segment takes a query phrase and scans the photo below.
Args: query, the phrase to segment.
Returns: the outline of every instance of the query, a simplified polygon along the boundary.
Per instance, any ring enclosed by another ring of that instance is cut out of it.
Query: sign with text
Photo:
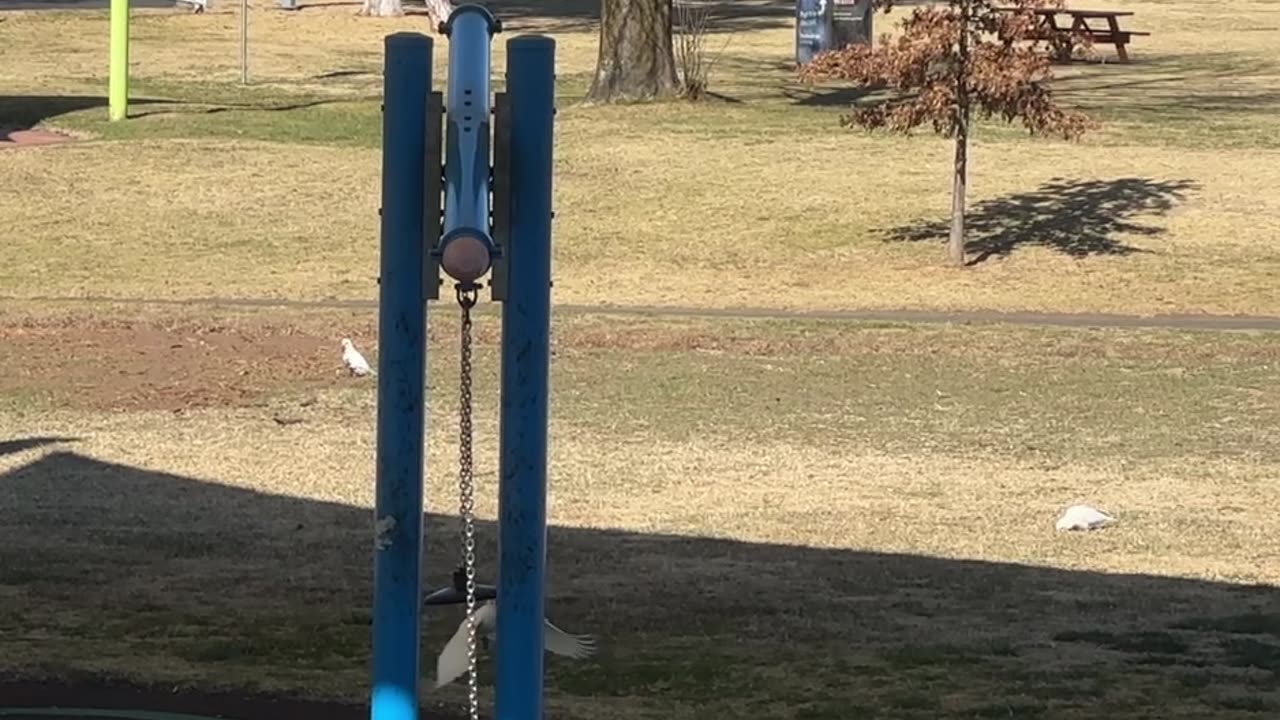
[[[832,29],[830,19],[830,6],[828,0],[796,0],[796,62],[800,65],[807,64],[816,55],[831,48]]]
[[[796,0],[796,61],[798,65],[805,65],[821,52],[842,48],[854,44],[872,44],[871,17],[873,13],[872,0]]]

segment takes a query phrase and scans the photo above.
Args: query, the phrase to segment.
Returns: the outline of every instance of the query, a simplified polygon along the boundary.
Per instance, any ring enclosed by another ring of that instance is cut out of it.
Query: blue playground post
[[[432,39],[417,33],[396,33],[385,37],[380,281],[373,636],[371,720],[418,720],[420,609],[425,410],[424,397],[426,306],[424,299],[424,213],[427,100],[432,74]]]
[[[500,257],[506,284],[493,297],[503,302],[502,319],[496,677],[496,707],[499,720],[541,720],[543,707],[548,406],[550,342],[552,152],[554,104],[554,40],[543,36],[520,36],[508,42],[507,93],[502,108],[503,128],[490,172],[490,43],[501,24],[481,5],[457,7],[443,27],[451,42],[442,194],[440,184],[439,94],[430,92],[432,40],[418,33],[395,33],[386,38],[379,327],[376,520],[371,720],[418,720],[422,520],[427,300],[437,298],[438,271],[443,268],[459,282],[458,300],[468,312],[478,296],[478,281]],[[429,605],[460,602],[461,589],[451,586],[425,599]],[[494,247],[494,230],[501,223],[503,247]]]
[[[548,36],[513,37],[507,44],[507,93],[510,109],[510,241],[504,252],[508,269],[506,297],[502,312],[499,525],[499,564],[496,655],[496,717],[500,720],[542,720],[543,711],[547,461],[550,330],[553,117],[555,112],[554,40]]]

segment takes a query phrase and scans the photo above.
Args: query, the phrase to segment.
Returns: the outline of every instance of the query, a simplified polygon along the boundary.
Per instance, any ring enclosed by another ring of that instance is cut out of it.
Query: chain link
[[[465,289],[460,283],[456,288],[458,302],[461,308],[459,426],[460,439],[459,484],[462,545],[462,559],[466,580],[466,610],[468,622],[468,688],[469,720],[478,720],[477,638],[475,617],[476,601],[476,567],[474,509],[473,412],[472,389],[472,325],[471,310],[478,300],[478,289],[473,286]]]

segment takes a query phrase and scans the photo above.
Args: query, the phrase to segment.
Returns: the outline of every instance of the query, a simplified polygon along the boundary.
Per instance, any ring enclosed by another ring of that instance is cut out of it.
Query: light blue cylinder
[[[490,204],[490,117],[491,39],[499,24],[486,9],[478,5],[463,5],[454,11],[445,25],[449,40],[449,73],[445,107],[446,117],[445,189],[442,247],[453,237],[464,233],[478,237],[492,247],[489,230]]]
[[[377,401],[376,494],[374,520],[375,561],[373,611],[371,720],[418,720],[422,524],[425,422],[424,393],[425,375],[424,230],[425,146],[428,96],[432,73],[432,39],[418,33],[395,33],[385,38],[378,376]]]
[[[502,313],[499,522],[499,564],[496,665],[496,717],[500,720],[541,720],[543,713],[545,581],[551,286],[552,162],[555,86],[555,40],[544,36],[519,36],[508,41],[507,81],[511,123],[510,154],[510,240],[505,250],[508,266],[507,296]]]

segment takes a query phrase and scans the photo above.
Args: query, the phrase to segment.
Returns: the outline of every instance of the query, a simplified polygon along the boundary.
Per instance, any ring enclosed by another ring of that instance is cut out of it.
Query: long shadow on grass
[[[0,457],[46,446],[52,444],[76,442],[82,438],[75,437],[50,436],[33,436],[0,441]]]
[[[704,3],[690,3],[711,6],[711,21],[707,32],[714,34],[755,30],[781,27],[790,23],[795,13],[794,3],[783,0],[711,0]],[[526,18],[548,18],[560,21],[562,28],[567,24],[585,29],[594,27],[600,18],[601,0],[493,0],[485,4],[499,17],[505,19]]]
[[[141,118],[155,115],[198,114],[208,115],[239,111],[270,112],[288,112],[329,105],[364,102],[378,99],[380,96],[355,96],[349,97],[302,100],[277,104],[251,103],[238,103],[232,102],[209,105],[184,102],[180,103],[176,102],[170,108],[129,113],[131,118]]]
[[[107,107],[107,98],[100,96],[52,95],[48,96],[0,96],[0,140],[5,139],[11,132],[29,129],[43,122],[65,114],[90,109]],[[378,96],[356,96],[350,97],[301,99],[277,104],[236,102],[204,103],[152,98],[131,98],[129,117],[134,119],[156,115],[191,114],[213,114],[236,111],[286,112],[333,104],[368,101]]]
[[[1080,72],[1054,80],[1054,93],[1066,104],[1094,112],[1142,118],[1152,122],[1216,113],[1254,113],[1272,110],[1280,105],[1280,93],[1269,80],[1276,73],[1277,65],[1273,59],[1229,52],[1177,55],[1159,54],[1142,56],[1139,51],[1132,65],[1113,65]]]
[[[7,138],[9,133],[33,128],[42,122],[73,112],[97,108],[106,108],[108,103],[106,96],[66,95],[0,95],[0,140]],[[166,104],[174,101],[157,99],[132,99],[133,104]]]
[[[551,20],[559,31],[595,29],[600,18],[601,0],[491,0],[482,3],[499,18],[505,21],[526,19]],[[795,12],[794,3],[786,0],[693,0],[690,5],[710,6],[712,20],[708,33],[714,34],[783,27],[789,23]],[[339,6],[357,8],[363,4],[358,0],[337,0],[314,2],[303,1],[300,10]],[[402,0],[406,15],[421,16],[425,13],[423,0]]]
[[[1100,255],[1123,255],[1151,252],[1125,243],[1121,236],[1155,237],[1165,232],[1164,228],[1139,222],[1137,218],[1167,214],[1199,187],[1193,180],[1165,180],[1131,177],[1105,180],[1050,180],[1036,190],[983,201],[972,205],[966,214],[967,250],[975,255],[969,264],[978,264],[994,256],[1007,256],[1019,247],[1037,245],[1051,248],[1076,258]],[[882,231],[888,240],[913,242],[946,240],[949,230],[949,220],[941,219],[913,223]]]
[[[549,617],[564,628],[602,637],[603,655],[587,663],[548,658],[549,697],[581,716],[623,703],[629,717],[761,717],[858,718],[1042,717],[1051,711],[1084,717],[1221,717],[1229,709],[1280,710],[1280,589],[1141,575],[1105,575],[1022,565],[555,526],[549,533]],[[31,675],[64,675],[133,657],[152,679],[248,688],[269,681],[299,690],[362,696],[367,680],[373,517],[368,509],[247,490],[58,452],[0,476],[0,635],[3,663]],[[431,514],[427,516],[426,586],[444,583],[456,557],[456,518]],[[424,672],[429,678],[435,653],[460,620],[456,607],[425,614]],[[480,523],[481,575],[491,578],[494,527]],[[462,692],[452,686],[426,698],[455,708]],[[1056,540],[1106,549],[1100,537],[1071,535]],[[367,717],[354,703],[347,718]],[[172,708],[182,696],[154,703]],[[492,681],[485,661],[481,684]]]

